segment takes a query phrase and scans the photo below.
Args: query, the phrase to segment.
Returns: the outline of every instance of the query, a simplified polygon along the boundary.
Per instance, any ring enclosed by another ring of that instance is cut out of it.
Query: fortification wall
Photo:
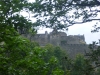
[[[52,44],[56,46],[60,46],[62,49],[66,50],[66,51],[71,58],[73,58],[77,55],[75,54],[82,53],[80,54],[85,54],[85,50],[87,52],[89,52],[88,46],[86,45],[84,35],[72,35],[68,36],[63,32],[57,32],[59,33],[55,32],[58,34],[52,33],[48,34],[47,32],[44,34],[37,34],[34,36],[30,35],[32,34],[27,34],[27,36],[25,35],[23,35],[32,41],[38,42],[40,46],[44,46],[49,43],[50,44]]]
[[[63,49],[66,50],[66,51],[71,58],[73,58],[78,54],[83,54],[84,56],[85,52],[89,52],[89,50],[88,45],[84,44],[65,44],[67,45],[63,45],[59,46]]]

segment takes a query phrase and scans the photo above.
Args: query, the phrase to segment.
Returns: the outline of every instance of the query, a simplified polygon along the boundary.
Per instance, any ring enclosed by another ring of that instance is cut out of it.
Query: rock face
[[[75,55],[79,53],[84,54],[86,54],[84,53],[89,51],[88,46],[85,41],[85,39],[84,35],[71,35],[67,36],[67,34],[63,32],[58,32],[54,30],[55,31],[52,31],[49,35],[46,30],[45,34],[37,34],[34,36],[28,35],[27,38],[30,38],[31,41],[35,41],[39,43],[41,47],[42,46],[45,46],[47,44],[51,44],[56,46],[60,46],[62,49],[66,50],[69,56],[73,58],[74,56],[75,58]]]

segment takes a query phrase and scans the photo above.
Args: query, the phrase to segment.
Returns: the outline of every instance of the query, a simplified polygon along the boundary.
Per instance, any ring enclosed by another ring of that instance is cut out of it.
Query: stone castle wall
[[[45,46],[47,44],[52,44],[56,46],[59,46],[63,49],[67,51],[65,52],[67,52],[69,56],[74,57],[75,57],[75,55],[79,53],[84,54],[85,54],[85,50],[87,53],[89,50],[87,45],[86,44],[84,35],[71,35],[67,36],[67,34],[63,32],[55,32],[57,33],[53,32],[52,31],[49,35],[46,31],[45,34],[36,34],[35,36],[31,36],[29,33],[27,37],[28,38],[32,41],[35,41],[39,43],[41,47],[42,46]]]

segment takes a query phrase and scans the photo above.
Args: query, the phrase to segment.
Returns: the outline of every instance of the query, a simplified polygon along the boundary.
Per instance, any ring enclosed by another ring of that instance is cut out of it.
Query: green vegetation
[[[80,55],[81,54],[77,55],[75,59],[72,59],[67,56],[66,52],[65,52],[59,47],[55,47],[51,45],[47,45],[44,47],[40,47],[37,43],[33,42],[31,42],[27,39],[21,36],[20,34],[32,33],[32,34],[36,33],[36,31],[34,27],[41,26],[41,25],[44,26],[52,28],[61,29],[66,28],[72,24],[75,24],[80,22],[76,22],[70,18],[77,19],[82,16],[82,21],[81,23],[89,22],[93,20],[100,20],[98,19],[89,19],[91,15],[93,17],[100,12],[100,11],[97,10],[92,10],[97,13],[93,14],[94,13],[88,14],[88,10],[84,10],[88,7],[91,8],[97,6],[97,7],[100,6],[100,2],[98,0],[92,1],[93,0],[87,1],[81,0],[83,1],[75,0],[70,1],[66,0],[36,0],[36,1],[32,3],[28,3],[28,1],[26,0],[0,0],[0,75],[100,75],[100,46],[97,46],[96,43],[94,43],[89,46],[91,50],[91,52],[86,54],[88,57]],[[37,17],[37,21],[34,23],[33,23],[28,19],[19,14],[22,11],[30,12],[33,13],[33,11],[36,19]],[[70,16],[66,15],[73,9],[77,9],[82,10],[83,13],[78,13],[78,11],[72,12],[75,14]],[[61,22],[59,19],[59,18],[63,18]],[[45,19],[41,19],[43,16]],[[46,19],[46,16],[47,17],[49,18]]]

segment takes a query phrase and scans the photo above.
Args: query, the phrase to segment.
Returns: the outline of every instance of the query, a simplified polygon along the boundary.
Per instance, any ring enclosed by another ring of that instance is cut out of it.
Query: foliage
[[[55,61],[57,61],[57,58],[55,57],[48,59],[50,61],[45,62],[43,58],[43,57],[46,53],[45,49],[41,47],[40,47],[35,43],[31,42],[28,40],[19,35],[19,33],[21,34],[30,32],[33,33],[34,33],[35,30],[30,29],[36,25],[30,21],[30,20],[26,18],[21,15],[20,16],[20,12],[24,10],[25,11],[27,12],[30,11],[30,6],[31,8],[32,4],[27,2],[27,0],[0,0],[0,62],[0,75],[34,75],[47,75],[48,73],[49,67],[53,66],[49,64],[56,64]],[[55,68],[57,67],[56,65]],[[61,70],[57,71],[58,72]],[[52,74],[52,71],[51,72]]]
[[[21,33],[19,34],[27,33],[31,33],[34,35],[36,31],[35,31],[34,27],[37,26],[44,26],[59,29],[63,29],[75,24],[77,24],[89,22],[95,20],[100,20],[100,19],[97,19],[98,15],[100,12],[100,10],[97,8],[100,6],[100,2],[97,0],[86,0],[88,1],[82,0],[57,0],[35,0],[35,2],[29,4],[27,0],[0,0],[0,75],[46,75],[83,75],[92,75],[93,71],[95,74],[94,68],[99,66],[100,47],[94,44],[90,46],[91,52],[90,54],[89,52],[89,58],[87,59],[83,56],[79,55],[73,60],[69,59],[65,52],[60,48],[59,47],[55,47],[51,45],[48,45],[44,47],[41,47],[34,42],[31,42],[23,37],[18,34]],[[34,17],[38,19],[37,20],[34,24],[28,19],[19,14],[21,11],[25,11],[29,13],[32,12],[34,12]],[[94,62],[95,62],[95,66],[91,64]],[[97,73],[96,71],[97,74],[99,74],[99,68]],[[81,21],[80,22],[77,20],[81,19]],[[94,48],[95,45],[96,48]]]
[[[73,62],[72,70],[71,71],[71,75],[92,75],[93,73],[93,69],[91,64],[89,60],[88,60],[83,56],[79,54],[79,56],[78,54]]]
[[[100,42],[96,43],[97,42],[93,42],[93,44],[90,44],[89,47],[91,51],[88,53],[86,55],[90,61],[94,63],[93,66],[95,70],[96,68],[100,67]]]
[[[29,10],[29,8],[31,4],[27,2],[29,1],[25,0],[0,0],[0,35],[2,30],[2,32],[7,29],[10,30],[8,29],[13,28],[21,34],[29,32],[29,29],[33,26],[34,28],[34,25],[30,20],[25,17],[23,17],[20,13],[21,11],[25,11],[28,12]]]
[[[52,65],[51,69],[50,69],[51,71],[53,67],[54,69],[56,65],[58,68],[59,69],[63,70],[65,75],[70,72],[69,71],[69,70],[71,66],[71,59],[68,57],[67,52],[66,52],[59,47],[57,45],[57,47],[50,44],[47,45],[43,48],[46,49],[47,49],[47,54],[45,54],[44,58],[47,63],[48,59],[52,58],[52,56],[57,58],[58,62],[57,61],[55,66]]]
[[[61,71],[62,73],[63,71],[57,69],[57,72],[56,69],[58,65],[56,65],[57,63],[58,62],[56,57],[54,55],[52,58],[52,56],[48,59],[47,63],[44,59],[44,55],[48,53],[47,52],[46,49],[39,47],[37,44],[29,42],[29,41],[25,39],[20,36],[16,36],[11,42],[3,43],[1,48],[0,46],[0,61],[3,61],[1,62],[0,63],[0,74],[5,75],[34,75],[32,74],[37,75],[48,75],[46,74],[50,75],[49,72],[50,74],[49,70],[50,72],[50,68],[52,68],[51,73],[53,73],[54,68],[57,73]]]
[[[95,74],[98,75],[100,74],[100,68],[97,68],[97,70]]]
[[[57,69],[53,71],[52,75],[64,75],[64,74],[63,70]]]
[[[88,1],[84,0],[35,0],[35,2],[33,4],[33,11],[35,14],[35,16],[33,17],[37,18],[37,22],[36,23],[40,24],[40,25],[52,28],[61,29],[66,29],[70,26],[74,25],[75,24],[80,24],[88,22],[95,21],[99,23],[100,19],[99,17],[100,11],[100,1],[98,0],[86,0]],[[96,27],[94,31],[98,31],[96,30],[100,29],[100,26],[98,27]]]

